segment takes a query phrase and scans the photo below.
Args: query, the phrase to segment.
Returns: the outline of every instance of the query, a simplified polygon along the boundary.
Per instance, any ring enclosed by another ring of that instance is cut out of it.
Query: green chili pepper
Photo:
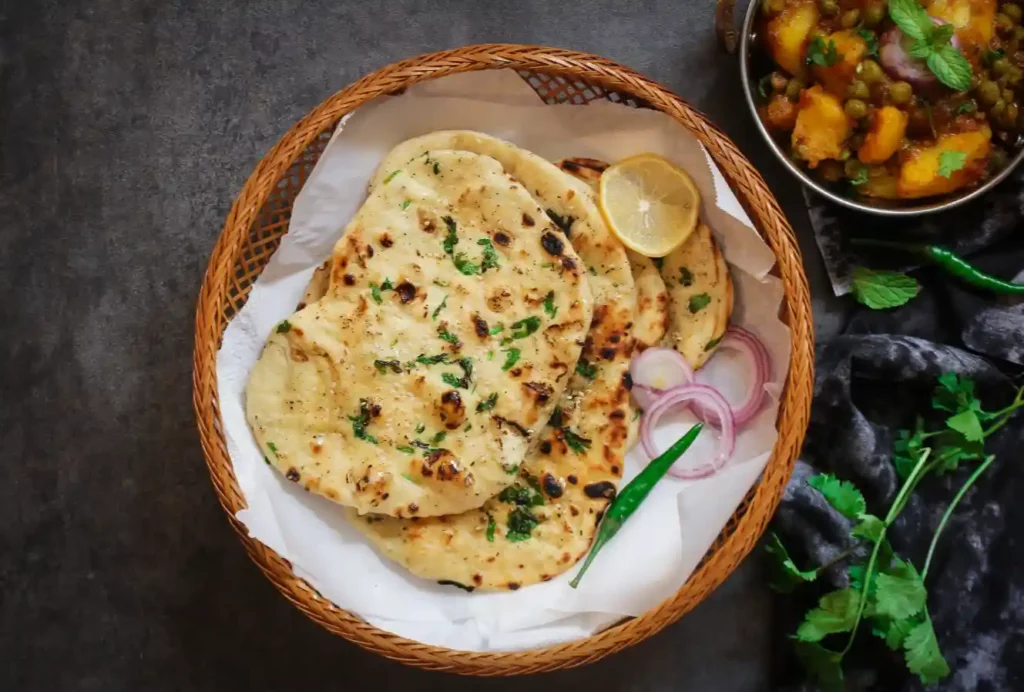
[[[854,239],[850,241],[855,245],[878,247],[901,250],[918,255],[969,285],[999,294],[1024,294],[1024,284],[1006,281],[990,275],[974,267],[965,260],[948,249],[940,246],[891,242],[868,239]]]
[[[664,453],[654,460],[629,483],[619,494],[605,514],[592,547],[580,571],[570,583],[571,588],[576,588],[597,554],[605,544],[615,536],[626,521],[637,509],[653,488],[669,469],[689,448],[702,430],[703,424],[697,423]]]

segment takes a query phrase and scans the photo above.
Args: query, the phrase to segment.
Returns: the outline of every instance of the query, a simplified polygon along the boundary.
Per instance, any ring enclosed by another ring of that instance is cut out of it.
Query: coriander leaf
[[[702,293],[690,297],[688,304],[688,309],[691,314],[695,314],[709,305],[711,301],[711,297],[706,293]]]
[[[817,608],[808,611],[804,621],[797,630],[796,639],[805,642],[817,642],[830,634],[850,631],[854,626],[856,620],[860,597],[860,593],[848,588],[826,594],[820,600]]]
[[[898,272],[874,270],[863,267],[854,267],[853,274],[853,293],[858,302],[872,309],[883,309],[897,307],[906,303],[918,294],[920,290],[920,286],[916,279]]]
[[[445,383],[454,388],[460,388],[467,389],[469,384],[465,379],[457,377],[457,376],[451,373],[443,373],[441,377]]]
[[[416,433],[419,434],[425,431],[425,425],[423,424],[418,424],[415,429]]]
[[[900,620],[895,620],[886,617],[876,616],[873,621],[872,633],[885,640],[887,646],[895,652],[902,648],[907,635],[922,619],[918,616]]]
[[[372,403],[367,399],[360,399],[360,413],[356,416],[351,415],[347,416],[348,420],[352,423],[353,435],[357,438],[371,443],[375,445],[379,444],[378,440],[373,436],[366,432],[366,428],[371,421],[372,414],[371,409]]]
[[[918,416],[915,431],[905,430],[899,430],[899,439],[894,442],[893,449],[893,462],[897,472],[902,480],[906,480],[916,465],[924,448],[924,420]]]
[[[508,371],[519,361],[521,353],[520,349],[514,348],[503,349],[503,352],[506,353],[506,360],[502,367],[502,371]]]
[[[498,393],[493,393],[484,400],[478,403],[476,407],[476,412],[482,412],[491,410],[495,407],[498,396]]]
[[[957,114],[969,114],[973,113],[977,110],[976,105],[972,102],[968,101],[961,104],[957,109]]]
[[[468,260],[465,254],[460,252],[453,257],[453,261],[457,269],[463,274],[469,276],[480,274],[480,266]]]
[[[487,541],[491,542],[493,543],[495,538],[496,522],[492,515],[488,514],[487,516],[488,520],[487,526],[485,534]]]
[[[413,454],[415,451],[413,447],[409,446],[397,446],[396,449],[405,453],[409,454]]]
[[[556,317],[557,313],[557,308],[554,304],[554,291],[549,291],[544,300],[543,304],[545,312],[552,319]]]
[[[538,330],[540,326],[540,318],[531,316],[515,322],[510,327],[512,332],[508,340],[525,338]]]
[[[268,449],[274,454],[274,456],[279,458],[278,449],[275,443],[271,441],[268,441],[267,444]]]
[[[868,183],[870,179],[867,167],[860,167],[856,172],[855,176],[849,180],[850,184],[856,186],[862,185]]]
[[[897,558],[892,565],[882,570],[876,577],[877,588],[874,600],[874,610],[880,615],[886,616],[899,620],[918,614],[925,606],[927,595],[924,584],[912,564]]]
[[[275,331],[278,333],[286,333],[291,330],[291,325],[288,320],[284,320],[278,324]]]
[[[704,349],[705,352],[709,351],[717,347],[724,337],[724,335],[710,340],[706,343]]]
[[[396,169],[386,176],[382,184],[387,184],[395,177],[400,173],[400,169]]]
[[[946,86],[957,91],[964,92],[968,91],[971,85],[972,73],[970,64],[962,54],[952,45],[947,44],[937,48],[926,58],[926,64],[940,82]]]
[[[940,152],[938,174],[943,177],[948,179],[955,172],[964,168],[966,161],[966,154],[959,151],[948,150]]]
[[[850,565],[847,571],[849,582],[849,587],[858,592],[862,592],[864,585],[864,580],[866,568],[864,563]],[[876,587],[876,581],[877,573],[873,573],[871,583],[868,590],[869,598],[873,597]]]
[[[440,173],[440,169],[439,162],[435,161],[433,164],[432,170],[435,175],[439,174]]]
[[[936,436],[933,445],[937,450],[935,455],[938,464],[935,468],[936,475],[943,475],[957,470],[961,462],[981,459],[984,454],[984,441],[968,441],[962,433],[952,430],[947,430]]]
[[[931,33],[934,26],[925,10],[914,0],[889,0],[889,13],[890,17],[903,33],[911,38],[922,40],[927,38]]]
[[[987,50],[982,53],[982,59],[986,67],[990,67],[996,60],[1005,56],[1005,51],[996,49],[998,50]]]
[[[426,356],[422,354],[416,358],[415,362],[426,365],[431,365],[441,363],[447,363],[450,354],[444,353],[434,356]]]
[[[459,339],[453,334],[448,331],[446,327],[441,327],[438,331],[438,336],[444,341],[448,343],[456,346],[460,344]]]
[[[771,74],[762,77],[757,83],[757,89],[759,97],[763,100],[767,100],[769,96],[770,90]]]
[[[769,580],[769,584],[772,589],[780,593],[789,593],[797,586],[803,583],[814,581],[817,576],[817,570],[806,571],[798,569],[790,557],[785,547],[777,535],[771,532],[764,550],[772,556]]]
[[[374,365],[379,374],[385,374],[389,370],[396,374],[401,374],[402,370],[400,361],[396,359],[388,361],[378,359],[374,361]]]
[[[866,46],[865,51],[865,56],[878,56],[879,44],[877,36],[868,29],[861,27],[856,32],[864,41]]]
[[[490,330],[489,334],[493,336],[501,333],[504,329],[504,325],[500,323],[494,327]]]
[[[946,423],[948,427],[962,434],[967,441],[972,442],[980,442],[984,440],[984,432],[980,420],[976,411],[972,410],[965,410],[958,414],[947,419]]]
[[[446,254],[451,255],[453,254],[455,245],[458,243],[457,228],[456,223],[451,216],[444,216],[442,220],[446,223],[447,231],[446,236],[443,243],[443,247]]]
[[[950,669],[942,654],[938,644],[930,618],[915,627],[908,633],[904,641],[906,665],[911,672],[918,675],[923,684],[932,684],[949,675]]]
[[[879,517],[869,514],[864,514],[859,517],[858,523],[852,528],[851,533],[852,536],[866,539],[875,542],[879,540],[885,527],[885,523]]]
[[[827,43],[819,34],[813,37],[808,45],[806,55],[806,64],[824,67],[829,67],[837,63],[840,58],[834,39],[829,39]]]
[[[479,239],[477,244],[484,247],[482,260],[480,265],[481,273],[485,273],[488,269],[495,268],[499,268],[498,256],[490,239]]]
[[[376,283],[370,283],[371,293],[372,298],[376,304],[382,304],[382,296],[380,288]]]
[[[403,210],[407,210],[411,203],[411,200],[405,200],[399,207]]]
[[[849,519],[857,519],[866,512],[866,503],[862,494],[852,483],[840,480],[830,474],[819,474],[808,479],[807,484],[819,491],[834,508]]]
[[[566,426],[561,429],[563,435],[563,439],[569,448],[573,450],[577,454],[584,454],[591,444],[591,440],[583,437],[575,433]]]
[[[517,507],[508,514],[508,529],[506,533],[506,539],[511,542],[520,542],[529,539],[534,528],[539,524],[539,520],[529,511],[521,507]]]
[[[436,319],[441,310],[446,307],[447,299],[448,295],[445,295],[442,301],[438,306],[432,313],[432,319]]]
[[[948,372],[939,376],[937,385],[934,391],[931,404],[933,408],[954,413],[964,410],[971,409],[977,411],[981,410],[980,402],[975,395],[975,385],[972,379],[966,378],[961,379],[956,373]]]
[[[798,642],[795,648],[798,657],[811,679],[827,692],[841,692],[845,690],[843,673],[841,667],[842,653],[831,651],[816,643]]]
[[[434,435],[431,441],[431,444],[436,445],[443,441],[447,437],[447,432],[441,431]]]
[[[507,475],[514,475],[518,472],[519,468],[519,464],[515,464],[517,465],[507,466],[503,465],[503,469]]]
[[[595,380],[597,373],[598,367],[588,362],[586,358],[581,357],[578,361],[576,367],[575,372],[580,375],[590,380]]]

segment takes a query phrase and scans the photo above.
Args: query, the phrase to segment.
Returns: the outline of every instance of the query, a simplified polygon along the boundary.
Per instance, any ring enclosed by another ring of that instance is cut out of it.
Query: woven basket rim
[[[252,560],[288,600],[321,626],[369,650],[404,663],[428,669],[475,675],[513,675],[547,671],[587,664],[643,640],[679,619],[725,580],[751,550],[776,509],[802,443],[809,418],[813,372],[813,335],[809,291],[796,238],[766,183],[735,145],[702,114],[669,90],[626,67],[596,55],[549,47],[511,44],[482,44],[422,55],[387,65],[360,79],[325,100],[291,128],[260,161],[233,203],[210,259],[197,302],[193,381],[193,399],[201,445],[218,499]],[[250,228],[280,178],[316,138],[333,127],[341,117],[374,98],[426,80],[460,72],[511,69],[569,77],[635,98],[673,117],[704,144],[758,230],[772,248],[785,291],[783,311],[792,336],[792,353],[778,418],[779,438],[763,473],[722,533],[728,532],[721,545],[709,553],[676,594],[646,612],[583,639],[526,651],[470,652],[423,644],[380,629],[331,604],[291,571],[290,564],[251,536],[234,515],[246,506],[227,453],[217,397],[216,356],[235,298],[244,301],[247,291],[235,274],[236,261],[249,239]]]

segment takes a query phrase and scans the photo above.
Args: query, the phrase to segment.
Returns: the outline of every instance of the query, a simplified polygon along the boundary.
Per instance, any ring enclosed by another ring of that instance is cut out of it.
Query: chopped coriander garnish
[[[486,539],[490,542],[494,542],[496,526],[496,522],[492,515],[488,514],[487,516],[488,520],[486,531]]]
[[[467,388],[468,382],[464,379],[460,378],[452,373],[442,373],[442,380],[450,386],[456,388]]]
[[[276,328],[276,333],[286,333],[291,330],[291,325],[288,320],[284,320],[278,324]]]
[[[507,475],[514,475],[518,472],[519,468],[518,464],[514,465],[508,466],[503,466],[503,470],[505,471]]]
[[[545,269],[554,267],[554,264],[551,262],[547,262],[540,265],[541,269]]]
[[[403,210],[407,210],[411,203],[411,200],[405,200],[399,207]]]
[[[467,423],[463,429],[464,432],[467,432],[471,430],[472,428],[472,424],[467,422]]]
[[[575,372],[580,375],[590,380],[595,380],[597,373],[597,366],[588,362],[586,358],[581,357],[578,361],[576,367]]]
[[[378,359],[374,361],[374,365],[379,374],[385,374],[390,369],[393,373],[398,374],[402,373],[402,369],[400,361],[396,359],[387,361]]]
[[[543,303],[544,309],[547,315],[553,319],[557,314],[557,307],[554,306],[554,291],[549,291]]]
[[[409,454],[413,454],[415,451],[413,447],[405,445],[401,446],[397,446],[396,449],[399,451]]]
[[[460,343],[458,338],[453,334],[448,331],[446,327],[441,327],[438,331],[439,337],[444,341],[453,345],[459,345]]]
[[[371,293],[372,298],[376,304],[382,304],[382,295],[380,287],[374,283],[370,283]]]
[[[480,273],[480,266],[468,260],[465,254],[460,252],[453,257],[453,261],[457,269],[463,274],[469,276],[475,275]]]
[[[441,310],[446,306],[447,299],[448,295],[445,295],[442,301],[438,306],[432,313],[432,319],[436,319]]]
[[[708,351],[716,347],[721,341],[723,337],[721,335],[720,337],[714,338],[707,342],[705,346],[704,351]]]
[[[964,168],[966,161],[966,153],[952,150],[941,151],[939,158],[939,163],[938,174],[943,177],[948,179],[955,172]]]
[[[681,267],[679,273],[680,275],[679,280],[681,285],[685,287],[692,286],[694,279],[693,273],[689,269],[685,267]]]
[[[588,269],[590,274],[595,276],[598,274],[597,273],[596,269],[592,266],[591,265]]]
[[[456,221],[450,216],[444,216],[443,219],[447,227],[447,232],[443,244],[444,251],[449,255],[453,254],[455,246],[458,242]]]
[[[583,454],[590,446],[591,440],[582,437],[572,431],[567,427],[561,428],[563,434],[563,438],[567,445],[577,454]]]
[[[865,41],[865,55],[878,57],[879,43],[877,36],[871,31],[862,27],[856,30],[856,32],[860,38],[861,38]]]
[[[416,358],[415,362],[426,365],[431,365],[441,363],[447,363],[450,354],[444,353],[434,356],[426,356],[422,354]]]
[[[477,244],[484,247],[483,256],[480,266],[481,273],[485,272],[489,269],[499,267],[498,256],[490,239],[479,239]]]
[[[383,291],[389,290],[393,290],[393,286],[389,278],[385,278],[384,282],[381,284],[380,289]]]
[[[490,335],[496,335],[502,332],[504,328],[503,324],[499,323],[490,330]]]
[[[540,318],[531,316],[518,321],[511,325],[512,332],[508,340],[520,339],[525,338],[538,330],[540,326]]]
[[[371,423],[371,402],[366,399],[360,399],[360,413],[356,416],[349,415],[348,418],[352,423],[353,433],[357,439],[361,439],[376,445],[378,441],[375,437],[366,432],[366,427]]]
[[[494,354],[493,349],[492,351],[488,351],[487,358],[489,361],[494,359],[493,358]]]
[[[503,352],[507,354],[505,362],[502,367],[502,371],[508,371],[520,360],[521,351],[516,348],[511,348],[509,349],[503,349]]]
[[[416,426],[415,431],[418,435],[419,434],[425,431],[425,426],[424,424],[420,424]]]
[[[688,304],[688,308],[691,313],[695,314],[709,305],[711,301],[711,297],[706,293],[702,293],[690,297]]]
[[[539,520],[529,511],[521,507],[517,507],[508,514],[508,529],[506,535],[507,540],[511,542],[520,542],[529,539],[534,528],[539,524]]]
[[[384,179],[383,183],[386,185],[400,172],[400,169],[397,169],[393,171]]]
[[[279,457],[276,444],[272,441],[268,441],[267,444],[268,449],[276,456],[274,457]]]
[[[442,280],[435,279],[434,281],[433,279],[433,284],[438,286],[441,287],[448,287],[450,286],[450,282]]]
[[[433,173],[436,175],[440,173],[440,169],[438,161],[434,161],[433,166]]]
[[[827,43],[820,35],[815,35],[808,45],[806,55],[806,64],[824,67],[829,67],[837,63],[841,57],[837,49],[834,39],[829,39]]]
[[[419,485],[419,484],[410,474],[404,473],[401,476],[410,482],[414,484]]]
[[[482,412],[491,410],[495,407],[498,397],[498,393],[493,393],[484,400],[478,403],[476,407],[476,412]]]
[[[957,110],[957,114],[969,114],[974,113],[977,109],[976,105],[972,101],[968,101],[960,104]]]
[[[499,501],[523,507],[527,507],[540,506],[544,505],[543,495],[537,490],[529,487],[525,487],[517,483],[502,490],[497,497]]]
[[[445,440],[447,434],[444,430],[436,434],[431,440],[431,444],[436,445]]]

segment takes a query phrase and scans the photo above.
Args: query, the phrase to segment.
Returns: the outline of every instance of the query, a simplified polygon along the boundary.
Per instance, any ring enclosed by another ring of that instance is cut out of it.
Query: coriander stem
[[[839,553],[831,559],[814,569],[816,572],[820,572],[829,568],[848,557],[863,544],[863,541],[858,541],[851,546]]]
[[[940,536],[945,526],[955,509],[966,493],[975,482],[993,462],[995,459],[995,455],[990,455],[982,462],[968,478],[950,503],[942,517],[931,542],[921,574],[921,580],[924,581],[926,577]]]
[[[855,621],[850,633],[849,640],[840,655],[844,656],[852,648],[866,605],[868,591],[881,545],[885,539],[887,530],[889,526],[901,509],[901,505],[923,475],[923,468],[931,453],[931,448],[926,448],[922,452],[914,468],[896,497],[886,517],[878,539],[874,542],[874,546],[865,570],[864,581]]]

